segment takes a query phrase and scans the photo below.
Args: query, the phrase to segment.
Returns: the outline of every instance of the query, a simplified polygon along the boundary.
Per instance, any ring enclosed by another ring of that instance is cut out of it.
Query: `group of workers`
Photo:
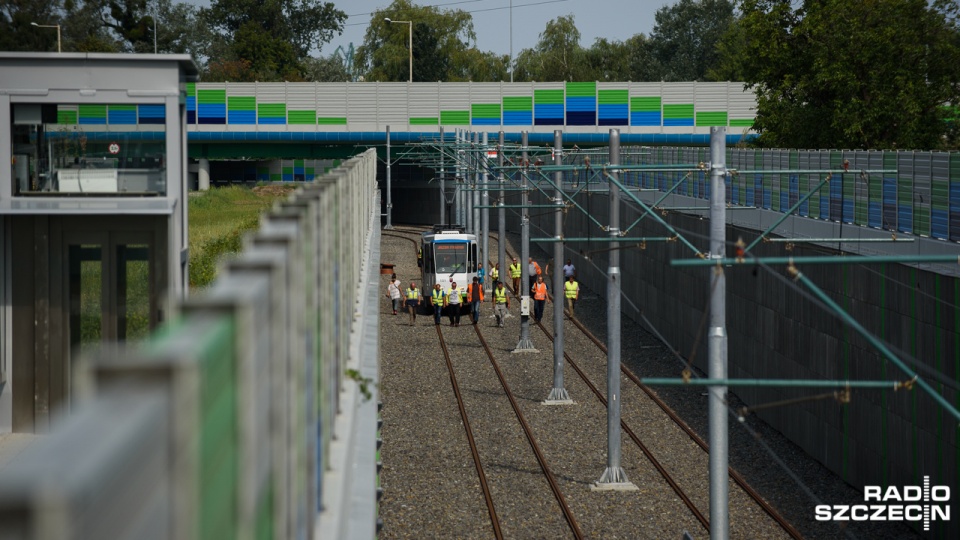
[[[480,308],[484,300],[483,286],[486,275],[481,262],[478,266],[477,274],[465,288],[459,287],[456,282],[451,282],[449,290],[444,290],[440,283],[436,283],[428,298],[433,310],[435,325],[439,325],[445,308],[450,321],[450,326],[459,327],[463,306],[468,306],[467,310],[474,325],[479,323]],[[416,313],[422,299],[421,292],[413,281],[403,294],[395,273],[387,287],[387,296],[392,302],[393,314],[396,316],[402,299],[410,317],[410,324],[415,325]],[[531,257],[528,261],[529,289],[534,301],[534,318],[538,323],[542,320],[545,304],[549,300],[548,287],[543,278],[544,272],[536,261]],[[497,326],[503,329],[509,308],[509,292],[500,278],[499,263],[490,270],[490,276],[494,287],[491,299]],[[576,269],[569,258],[562,269],[564,276],[564,294],[571,317],[574,317],[574,308],[580,292],[579,284],[576,280]],[[520,281],[523,269],[514,257],[508,270],[513,282],[513,293],[520,297]]]

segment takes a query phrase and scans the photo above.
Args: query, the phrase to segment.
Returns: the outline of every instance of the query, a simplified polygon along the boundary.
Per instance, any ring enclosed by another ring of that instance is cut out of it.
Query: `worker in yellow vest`
[[[510,275],[513,281],[514,294],[519,296],[520,281],[522,274],[522,268],[520,264],[516,258],[512,258],[512,264],[508,267]]]
[[[568,281],[564,283],[565,296],[570,314],[571,319],[574,317],[574,309],[575,303],[579,298],[579,283],[575,281],[574,275],[568,275]]]
[[[416,318],[416,312],[419,306],[420,300],[420,291],[414,282],[411,282],[410,287],[407,289],[405,294],[406,298],[406,306],[410,316],[410,325],[414,325]]]
[[[442,310],[448,303],[446,292],[442,289],[440,283],[436,283],[432,292],[430,300],[434,313],[435,325],[439,326],[442,313]]]
[[[493,295],[494,311],[498,327],[503,328],[505,320],[509,307],[509,299],[507,291],[502,281],[498,281]]]
[[[499,262],[490,270],[490,276],[492,281],[492,285],[495,289],[499,280],[500,273],[499,268]]]

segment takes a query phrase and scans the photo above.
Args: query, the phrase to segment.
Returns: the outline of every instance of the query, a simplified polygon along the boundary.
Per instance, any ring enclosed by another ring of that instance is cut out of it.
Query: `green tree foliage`
[[[155,48],[154,27],[157,31],[156,50],[161,53],[188,53],[200,58],[208,49],[210,34],[197,18],[197,8],[187,3],[174,3],[170,0],[12,0],[0,4],[0,50],[56,51],[56,30],[32,27],[31,22],[48,25],[61,24],[62,51],[69,52],[153,53]]]
[[[734,21],[734,3],[728,0],[680,0],[673,5],[660,8],[655,15],[656,23],[650,38],[651,55],[659,65],[661,79],[667,81],[689,81],[708,80],[708,71],[719,62],[719,55],[715,46]]]
[[[333,3],[314,0],[214,0],[209,9],[201,10],[200,16],[216,33],[212,41],[209,55],[212,59],[205,74],[206,80],[217,80],[229,74],[236,76],[238,81],[303,80],[304,62],[309,56],[310,51],[321,46],[342,30],[347,14],[336,9]]]
[[[310,81],[325,82],[351,82],[353,78],[348,69],[342,57],[336,54],[333,54],[328,57],[308,58],[303,61],[303,68],[305,78]]]
[[[960,103],[960,35],[956,15],[956,2],[917,0],[864,0],[856,3],[842,0],[807,0],[795,9],[788,0],[742,0],[742,21],[724,38],[722,72],[740,75],[757,93],[758,107],[755,128],[760,134],[759,144],[782,147],[821,148],[831,147],[884,149],[895,148],[933,149],[949,144],[948,104]]]
[[[506,58],[478,51],[471,14],[460,10],[442,10],[435,7],[414,5],[410,0],[395,0],[388,7],[374,12],[362,45],[356,49],[355,64],[369,81],[406,81],[409,77],[409,24],[386,22],[386,18],[396,21],[411,21],[413,25],[413,81],[480,81],[503,80],[502,75],[506,73]]]
[[[47,25],[53,25],[62,23],[63,6],[61,1],[41,0],[4,0],[0,5],[0,50],[9,51],[57,51],[57,37],[56,30],[51,28],[39,28],[31,26],[32,22]]]
[[[581,35],[575,24],[573,15],[566,15],[548,22],[544,30],[539,36],[538,44],[532,49],[524,49],[518,54],[515,64],[514,81],[570,81],[591,80],[593,72],[587,62],[587,56],[580,44]],[[604,46],[610,46],[604,39]]]

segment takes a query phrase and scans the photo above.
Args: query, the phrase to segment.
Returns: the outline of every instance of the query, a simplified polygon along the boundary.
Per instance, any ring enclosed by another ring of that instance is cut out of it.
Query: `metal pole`
[[[446,206],[447,204],[445,190],[445,180],[444,157],[445,150],[444,143],[444,129],[441,125],[439,129],[440,139],[440,153],[439,157],[440,163],[439,171],[440,201],[440,224],[446,224]]]
[[[463,175],[463,152],[461,148],[463,134],[461,129],[457,129],[456,134],[456,152],[457,160],[455,165],[456,169],[455,196],[456,224],[461,226],[465,225],[465,219],[463,215],[463,193],[462,189]]]
[[[471,206],[472,220],[472,233],[479,237],[482,233],[481,228],[480,209],[476,207],[480,205],[480,194],[477,189],[480,185],[480,157],[477,151],[480,144],[480,132],[473,132],[473,145],[471,150],[473,173],[471,176],[473,180],[472,185],[473,191],[471,192],[472,198]]]
[[[412,76],[413,72],[413,50],[412,43],[413,31],[412,26],[413,22],[411,21],[407,24],[409,24],[409,82],[412,83],[414,78]]]
[[[485,207],[478,210],[481,214],[482,252],[482,257],[480,260],[487,266],[485,276],[490,273],[491,258],[489,254],[489,193],[486,189],[489,177],[487,172],[488,164],[487,147],[488,149],[488,132],[482,133],[482,152],[481,156],[482,168],[482,180],[481,187],[484,188],[482,192],[478,193],[480,200],[480,205]],[[486,277],[480,285],[485,289]]]
[[[391,168],[390,128],[387,124],[385,133],[386,139],[386,223],[383,229],[393,229],[392,222],[392,191]]]
[[[607,287],[607,332],[608,336],[607,387],[608,456],[606,468],[600,479],[592,486],[593,490],[638,490],[637,486],[629,481],[621,465],[621,433],[620,429],[621,407],[620,377],[621,329],[621,278],[620,269],[619,242],[611,242],[609,261]],[[609,232],[611,239],[619,237],[620,207],[619,187],[617,183],[609,182],[609,209],[610,219]],[[616,165],[620,163],[620,133],[618,129],[609,129],[609,164]],[[611,176],[616,179],[619,172],[612,172]]]
[[[506,275],[508,268],[506,260],[506,217],[504,203],[504,184],[505,180],[502,168],[504,162],[503,150],[505,142],[505,133],[501,130],[498,135],[498,165],[502,169],[498,173],[499,192],[498,207],[498,262],[501,266],[500,273],[500,279],[505,281]]]
[[[554,364],[553,385],[545,404],[573,404],[565,387],[563,378],[564,350],[563,308],[565,301],[563,273],[561,270],[564,246],[563,239],[563,195],[562,190],[563,172],[557,170],[554,174],[555,190],[555,203],[557,207],[555,214],[555,227],[554,260],[553,291],[554,339],[553,343],[554,357]],[[562,165],[563,157],[562,130],[554,130],[554,165]]]
[[[509,29],[510,37],[509,41],[510,45],[509,67],[510,71],[510,82],[513,83],[514,81],[513,53],[512,24],[512,0],[510,0],[509,9]]]
[[[727,386],[708,386],[710,506],[711,540],[725,540],[729,538],[728,492],[728,432],[726,398]],[[726,230],[725,207],[725,143],[726,129],[722,127],[712,127],[710,141],[711,156],[710,213],[710,259],[719,260],[725,258]],[[710,299],[710,324],[708,332],[708,377],[712,379],[727,379],[727,338],[725,326],[725,278],[722,267],[719,263],[708,284]]]
[[[530,296],[528,262],[530,255],[529,241],[530,237],[529,228],[529,212],[524,208],[521,213],[521,289],[518,293],[521,303],[521,313],[520,336],[519,341],[513,352],[539,352],[534,346],[530,334],[530,312],[532,308]],[[528,131],[521,131],[521,146],[522,154],[521,161],[524,168],[520,170],[521,178],[521,205],[529,205],[527,169],[528,161]]]

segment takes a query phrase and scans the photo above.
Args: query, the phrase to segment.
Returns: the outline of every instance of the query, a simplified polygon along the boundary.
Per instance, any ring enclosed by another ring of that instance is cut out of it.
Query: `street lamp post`
[[[413,75],[413,60],[412,37],[412,21],[395,21],[388,18],[383,19],[388,23],[405,24],[409,24],[409,82],[413,83],[412,73]]]
[[[58,53],[62,52],[61,45],[61,34],[60,25],[41,25],[35,22],[31,22],[32,26],[40,28],[56,28],[57,32],[58,48]]]

